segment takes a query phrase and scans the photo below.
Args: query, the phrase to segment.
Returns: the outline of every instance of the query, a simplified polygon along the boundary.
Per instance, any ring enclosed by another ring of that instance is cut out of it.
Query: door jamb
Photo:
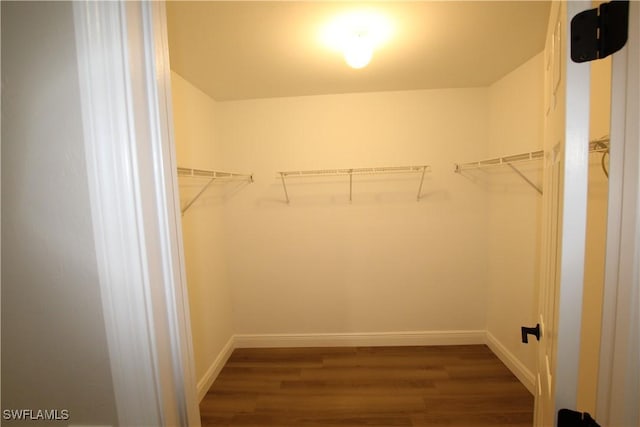
[[[567,48],[562,64],[566,66],[565,131],[562,213],[562,237],[560,265],[560,275],[557,318],[557,353],[554,377],[555,389],[555,412],[561,408],[575,408],[577,399],[578,373],[578,363],[580,356],[580,343],[584,274],[584,259],[586,238],[587,186],[589,147],[590,64],[579,64],[571,61],[569,52],[570,32],[568,24],[563,30]],[[590,1],[566,1],[566,16],[567,22],[576,15],[590,6]]]
[[[640,8],[638,3],[631,1],[629,5],[629,35],[626,47],[613,55],[612,68],[612,93],[609,197],[601,340],[596,417],[603,425],[639,425],[640,415],[637,403],[640,399],[640,274],[640,135],[638,120],[640,113],[640,42]]]
[[[119,425],[156,425],[199,426],[200,420],[197,403],[179,210],[176,164],[173,139],[169,64],[164,2],[77,2],[73,5],[88,181],[99,278]]]

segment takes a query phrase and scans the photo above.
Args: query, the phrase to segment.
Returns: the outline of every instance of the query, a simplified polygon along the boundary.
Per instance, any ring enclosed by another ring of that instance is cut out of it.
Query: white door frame
[[[590,63],[574,63],[570,58],[570,29],[565,27],[566,51],[563,65],[566,65],[566,96],[563,194],[562,211],[562,230],[557,328],[557,352],[555,376],[555,395],[556,411],[562,408],[576,409],[579,367],[584,275],[584,261],[586,241],[586,228],[589,146]],[[591,7],[590,1],[569,1],[567,5],[567,22],[579,13]]]
[[[200,426],[197,400],[182,244],[172,123],[170,79],[164,2],[78,2],[73,4],[88,179],[101,294],[119,426],[145,425]]]
[[[640,341],[640,117],[640,6],[638,2],[630,1],[628,42],[624,48],[613,55],[609,195],[603,311],[596,418],[603,426],[640,426]]]
[[[545,50],[547,58],[545,75],[548,107],[545,119],[545,149],[547,156],[545,171],[545,212],[543,216],[544,239],[542,256],[544,261],[541,275],[539,310],[540,339],[537,368],[537,390],[534,422],[536,426],[557,426],[557,413],[560,408],[575,409],[577,400],[586,236],[589,143],[590,63],[573,63],[570,53],[570,23],[575,15],[592,7],[589,0],[552,3]]]

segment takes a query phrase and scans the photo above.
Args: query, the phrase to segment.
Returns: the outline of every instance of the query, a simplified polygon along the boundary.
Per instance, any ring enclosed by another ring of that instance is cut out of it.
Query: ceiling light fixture
[[[368,65],[372,58],[374,49],[373,43],[369,39],[365,33],[355,33],[350,39],[345,41],[343,51],[344,59],[348,65],[355,69],[359,69]]]
[[[342,53],[347,64],[353,68],[357,69],[365,67],[372,59],[374,50],[380,47],[390,39],[392,32],[392,27],[388,19],[378,13],[361,11],[345,14],[338,17],[325,26],[321,34],[321,38],[324,44],[331,49]]]

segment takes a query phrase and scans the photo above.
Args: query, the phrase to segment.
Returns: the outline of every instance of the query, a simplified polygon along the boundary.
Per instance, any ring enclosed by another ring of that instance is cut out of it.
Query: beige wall
[[[233,334],[232,315],[223,218],[223,198],[229,185],[213,184],[194,205],[188,209],[182,218],[184,249],[197,381],[202,381],[207,371],[218,356]],[[215,102],[176,73],[172,73],[172,87],[174,127],[178,165],[182,167],[209,169],[225,169],[220,157],[218,131],[218,106]],[[189,178],[179,178],[181,202],[182,207],[197,193],[206,180],[196,180]]]
[[[487,285],[486,230],[486,196],[471,182],[453,172],[453,163],[485,156],[488,136],[488,89],[464,89],[337,95],[257,100],[219,103],[225,165],[232,170],[255,172],[256,182],[236,194],[224,207],[236,332],[240,334],[484,330],[485,324]],[[353,204],[348,203],[348,178],[289,181],[290,205],[285,204],[282,186],[274,171],[418,164],[431,164],[434,172],[425,179],[422,200],[416,203],[417,177],[354,178]]]
[[[86,172],[72,6],[69,2],[20,3],[2,2],[2,308],[2,409],[68,409],[71,420],[43,424],[50,425],[116,425],[117,419],[100,293]],[[10,425],[26,425],[17,422]]]
[[[603,291],[608,193],[608,181],[601,167],[602,154],[592,153],[589,157],[589,177],[585,266],[585,282],[584,287],[579,380],[578,410],[595,414],[597,387]],[[609,134],[610,124],[611,92],[611,57],[591,63],[591,87],[590,138],[597,139]]]
[[[485,181],[488,192],[489,291],[487,317],[487,330],[527,369],[533,374],[536,370],[536,356],[537,348],[535,341],[527,345],[521,343],[520,326],[536,326],[538,296],[540,215],[542,199],[538,192],[508,168],[504,167],[493,171]],[[489,91],[490,128],[489,153],[491,157],[542,150],[544,66],[543,54],[539,54],[492,85]],[[542,163],[538,161],[528,164],[522,164],[517,167],[534,182],[541,186]]]

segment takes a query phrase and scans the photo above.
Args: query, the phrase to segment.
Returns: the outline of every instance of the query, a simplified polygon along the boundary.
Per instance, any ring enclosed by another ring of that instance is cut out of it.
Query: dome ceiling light
[[[352,68],[359,69],[368,65],[372,58],[374,51],[386,43],[391,37],[393,31],[390,21],[379,13],[362,11],[344,14],[339,16],[325,26],[320,34],[323,44],[333,50],[341,52],[347,64]]]

